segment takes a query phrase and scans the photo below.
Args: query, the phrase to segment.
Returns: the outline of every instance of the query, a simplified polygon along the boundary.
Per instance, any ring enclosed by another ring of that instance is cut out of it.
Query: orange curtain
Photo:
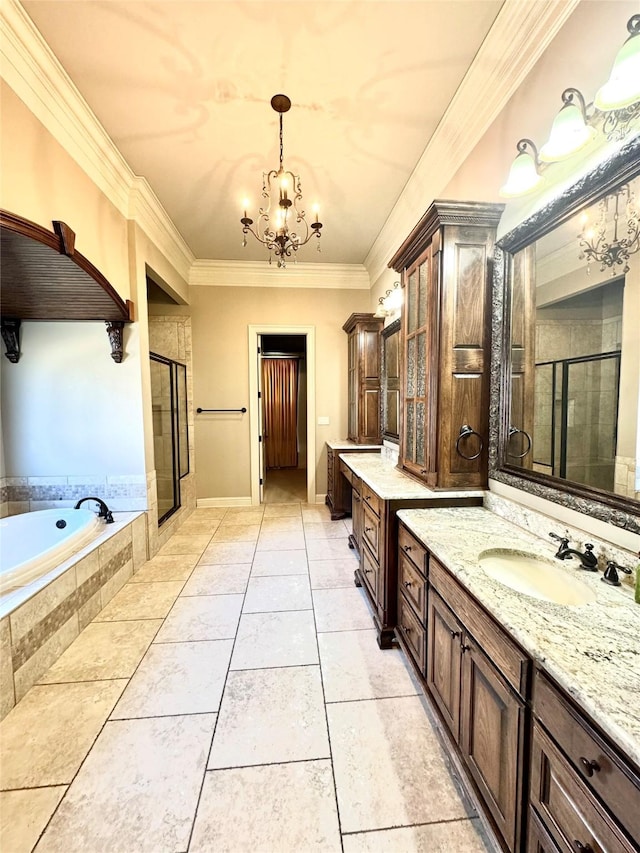
[[[298,368],[298,360],[289,358],[266,358],[262,360],[264,436],[266,468],[298,467],[297,438]]]

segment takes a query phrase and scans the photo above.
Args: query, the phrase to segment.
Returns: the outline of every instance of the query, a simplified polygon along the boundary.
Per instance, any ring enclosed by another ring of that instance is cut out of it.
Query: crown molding
[[[309,263],[292,264],[284,270],[264,262],[204,260],[196,260],[191,267],[189,279],[189,286],[247,287],[309,288],[324,289],[349,289],[370,290],[370,280],[365,265]]]
[[[2,0],[0,11],[0,74],[35,116],[125,218],[133,218],[186,280],[194,256],[146,181],[135,175],[18,0]]]
[[[440,194],[518,88],[581,0],[506,0],[411,176],[364,261],[373,283],[386,271],[388,261],[398,248],[399,235],[409,234],[428,206]]]

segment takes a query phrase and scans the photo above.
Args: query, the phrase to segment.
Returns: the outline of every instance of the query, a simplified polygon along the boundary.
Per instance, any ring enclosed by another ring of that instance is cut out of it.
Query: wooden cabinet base
[[[367,595],[367,599],[372,612],[372,620],[377,632],[377,642],[379,647],[384,650],[394,647],[396,636],[394,626],[382,624],[376,611],[376,604],[372,597],[369,585],[360,566],[354,573],[354,583],[356,587],[364,589]]]

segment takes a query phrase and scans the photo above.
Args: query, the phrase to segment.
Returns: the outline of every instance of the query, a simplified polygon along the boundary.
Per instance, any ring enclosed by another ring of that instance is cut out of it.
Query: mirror
[[[494,366],[492,410],[495,444],[489,476],[639,533],[640,459],[640,254],[635,243],[625,258],[627,246],[638,234],[638,205],[633,202],[640,192],[637,138],[599,168],[500,240],[498,246],[506,251],[498,268],[494,298]],[[616,250],[623,262],[616,263]]]
[[[395,443],[399,443],[400,380],[400,318],[382,330],[382,334],[381,410],[382,438]]]

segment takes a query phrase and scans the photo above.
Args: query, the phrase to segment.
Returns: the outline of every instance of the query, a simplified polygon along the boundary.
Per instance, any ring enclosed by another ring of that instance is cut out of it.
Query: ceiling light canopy
[[[627,24],[627,29],[630,34],[616,56],[609,79],[597,92],[594,101],[595,106],[602,111],[609,111],[627,108],[640,99],[640,13],[631,17]]]
[[[283,114],[291,108],[291,100],[284,93],[272,96],[271,106],[279,115],[279,168],[263,173],[262,197],[264,201],[258,212],[258,219],[254,228],[254,220],[247,216],[247,201],[244,205],[244,214],[240,221],[243,227],[243,246],[247,245],[246,234],[251,233],[255,238],[269,249],[269,264],[272,260],[272,254],[276,257],[278,267],[282,268],[286,267],[286,259],[307,243],[314,236],[320,241],[322,225],[318,217],[318,206],[314,205],[315,220],[309,224],[302,206],[302,195],[300,177],[285,169],[283,163]],[[317,247],[320,252],[320,242]]]

